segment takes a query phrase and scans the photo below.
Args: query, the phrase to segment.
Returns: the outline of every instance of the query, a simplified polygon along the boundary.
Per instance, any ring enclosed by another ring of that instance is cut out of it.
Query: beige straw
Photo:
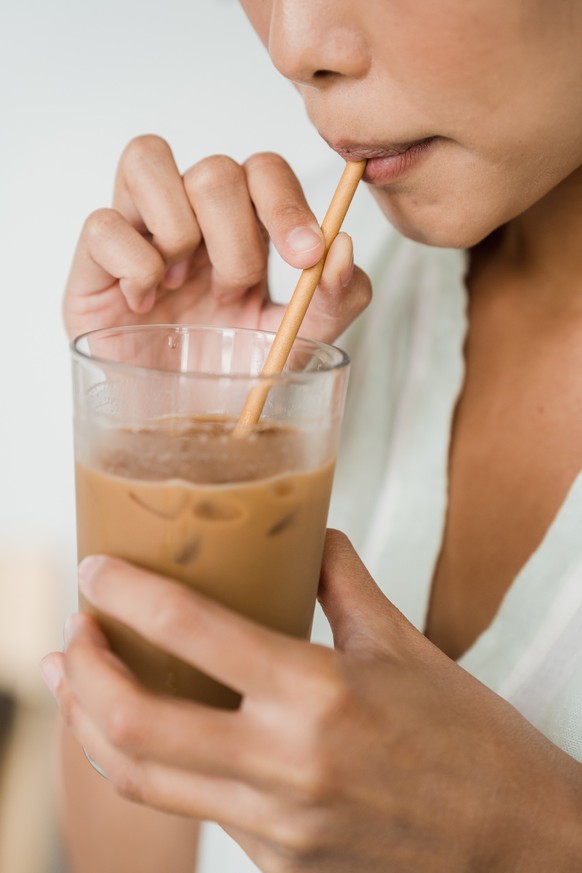
[[[303,270],[288,305],[261,372],[261,377],[273,376],[282,372],[321,276],[331,244],[339,232],[344,219],[366,165],[366,160],[347,163],[321,226],[325,242],[324,254],[318,263],[310,268]],[[233,437],[244,437],[258,421],[272,383],[265,377],[250,391],[240,417],[233,431]]]

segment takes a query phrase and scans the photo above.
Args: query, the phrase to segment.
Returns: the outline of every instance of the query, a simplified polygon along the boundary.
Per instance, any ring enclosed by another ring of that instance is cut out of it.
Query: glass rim
[[[264,381],[279,383],[289,381],[308,380],[344,369],[351,363],[350,357],[344,350],[333,344],[300,336],[296,337],[292,349],[299,343],[309,348],[324,350],[337,356],[337,360],[316,370],[307,370],[285,371],[273,375],[244,373],[239,371],[229,372],[210,372],[195,369],[187,370],[173,370],[128,363],[104,357],[90,355],[80,349],[79,345],[90,338],[110,334],[149,333],[160,331],[170,331],[176,334],[185,334],[196,331],[210,333],[223,334],[227,332],[243,334],[257,334],[274,339],[276,332],[256,328],[221,326],[191,323],[175,324],[155,323],[151,324],[118,326],[99,328],[84,332],[72,340],[69,345],[73,360],[86,364],[100,365],[136,374],[153,374],[157,376],[205,379],[214,380],[218,378],[245,381]]]

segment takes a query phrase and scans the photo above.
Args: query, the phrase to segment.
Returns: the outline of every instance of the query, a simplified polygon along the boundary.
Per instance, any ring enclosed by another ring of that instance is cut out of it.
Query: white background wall
[[[154,131],[170,141],[181,169],[211,152],[226,152],[241,160],[255,150],[275,149],[285,156],[307,184],[328,174],[331,185],[324,186],[314,207],[320,216],[342,166],[310,127],[298,95],[273,69],[267,55],[234,0],[6,0],[0,6],[0,244],[2,270],[0,352],[0,550],[6,545],[45,549],[59,555],[71,576],[74,571],[74,521],[69,360],[60,311],[62,291],[78,232],[87,213],[109,203],[116,160],[127,141],[138,133]]]
[[[70,382],[68,346],[61,320],[61,297],[74,247],[84,218],[95,208],[109,204],[116,161],[126,143],[138,133],[155,132],[169,140],[181,169],[210,153],[223,152],[241,160],[257,150],[276,150],[285,156],[301,178],[317,215],[322,216],[343,166],[308,124],[301,101],[291,86],[276,73],[235,0],[0,0],[0,513],[0,593],[16,595],[0,601],[0,619],[5,619],[0,660],[6,668],[0,681],[9,683],[19,657],[28,681],[39,686],[37,662],[42,654],[60,642],[60,617],[46,618],[53,604],[61,614],[74,608],[75,544]],[[367,193],[359,190],[345,227],[355,235],[356,252],[362,254],[383,223],[373,209],[363,231],[357,214],[368,210]],[[278,298],[291,292],[296,276],[277,265],[275,271]],[[231,869],[241,870],[238,854]]]
[[[63,609],[70,610],[75,604],[75,543],[71,397],[68,345],[61,319],[61,298],[75,244],[85,217],[97,207],[109,205],[116,165],[123,147],[138,133],[154,132],[169,140],[181,170],[208,154],[222,152],[242,160],[257,150],[274,150],[285,156],[300,177],[316,215],[322,218],[344,163],[332,153],[308,122],[302,103],[292,86],[278,74],[235,0],[0,0],[0,449],[0,554],[33,556],[34,567],[50,563],[69,595]],[[354,237],[357,261],[366,268],[379,246],[386,224],[361,185],[344,226]],[[274,260],[274,295],[283,299],[295,285],[296,273]],[[0,579],[0,585],[14,584],[14,580]]]

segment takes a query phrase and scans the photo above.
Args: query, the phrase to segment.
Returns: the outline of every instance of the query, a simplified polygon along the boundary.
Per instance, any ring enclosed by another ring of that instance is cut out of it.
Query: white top
[[[379,259],[369,270],[375,278],[375,302],[340,343],[353,358],[343,436],[334,488],[330,525],[346,530],[382,590],[420,631],[425,625],[432,579],[442,539],[446,514],[448,456],[453,411],[464,377],[463,345],[466,329],[465,255],[461,252],[424,247],[398,236],[385,225],[386,241]],[[468,671],[515,706],[552,741],[582,761],[582,478],[580,474],[543,540],[514,580],[492,623],[458,662]],[[256,870],[243,853],[213,825],[205,833],[199,873],[244,873]],[[330,643],[329,632],[318,612],[313,638]]]

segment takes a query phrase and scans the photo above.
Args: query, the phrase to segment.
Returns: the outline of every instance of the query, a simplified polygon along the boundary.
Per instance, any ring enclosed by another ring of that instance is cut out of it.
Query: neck
[[[582,166],[527,211],[507,224],[499,236],[495,258],[500,266],[517,279],[521,278],[533,294],[538,294],[550,300],[554,306],[560,303],[582,305]]]

